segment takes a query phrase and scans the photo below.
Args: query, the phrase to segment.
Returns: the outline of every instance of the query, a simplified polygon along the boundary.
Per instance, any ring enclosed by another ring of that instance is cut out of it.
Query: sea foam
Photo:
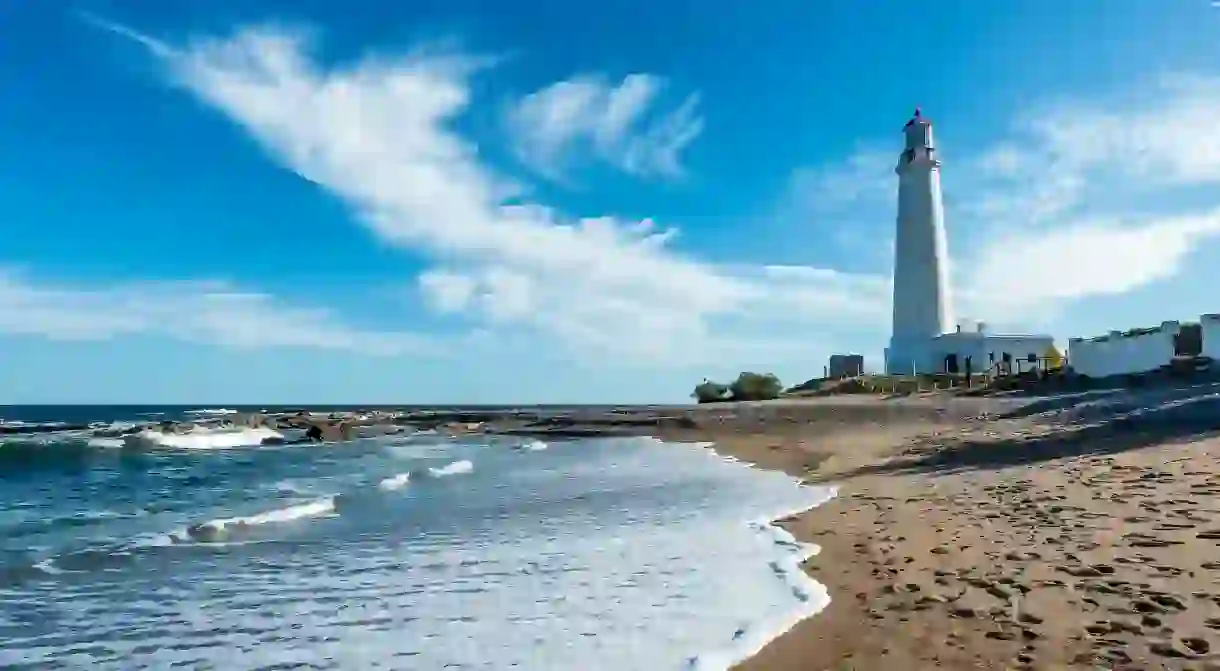
[[[147,429],[125,437],[124,441],[127,446],[135,446],[198,450],[219,449],[228,449],[242,447],[258,446],[268,439],[281,439],[285,437],[279,432],[265,427],[230,429],[211,429],[203,427],[195,427],[192,431],[185,433],[176,433]]]
[[[0,621],[18,623],[0,630],[0,666],[91,666],[99,669],[168,668],[174,665],[211,664],[223,669],[322,664],[337,668],[443,668],[617,671],[623,669],[723,671],[829,601],[824,589],[800,570],[801,561],[815,551],[768,521],[825,502],[834,490],[804,486],[782,473],[761,471],[698,447],[632,439],[557,443],[529,455],[446,441],[447,456],[430,453],[401,470],[407,458],[372,440],[351,445],[341,455],[304,446],[273,450],[176,452],[157,456],[173,469],[222,468],[233,477],[260,477],[263,484],[214,490],[241,510],[175,531],[173,542],[126,545],[108,559],[99,547],[87,561],[47,562],[39,579],[13,585],[0,605]],[[178,507],[192,515],[202,511],[207,492],[177,490]],[[333,495],[284,501],[284,481]],[[119,522],[152,529],[163,514]],[[23,614],[34,608],[55,630],[43,629]]]

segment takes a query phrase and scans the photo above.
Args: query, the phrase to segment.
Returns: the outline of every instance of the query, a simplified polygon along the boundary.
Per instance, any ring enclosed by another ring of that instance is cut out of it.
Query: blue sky
[[[1220,311],[1210,285],[1220,259],[1220,11],[1205,0],[1011,3],[775,0],[764,10],[732,2],[418,2],[41,0],[0,3],[0,201],[6,236],[0,250],[0,402],[327,403],[682,402],[698,379],[763,368],[792,383],[819,375],[829,353],[858,350],[877,364],[889,329],[889,283],[899,130],[917,103],[933,119],[941,149],[957,313],[1005,328],[1051,332],[1061,339]]]

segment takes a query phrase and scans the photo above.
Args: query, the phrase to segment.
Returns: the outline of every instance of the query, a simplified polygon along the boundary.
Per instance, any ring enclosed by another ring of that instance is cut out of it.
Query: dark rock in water
[[[274,445],[281,445],[290,444],[288,440],[282,436],[273,436],[264,438],[261,440],[260,444],[265,446]]]
[[[305,435],[308,440],[316,442],[321,442],[323,438],[323,430],[318,424],[312,424],[306,431]]]
[[[207,542],[214,541],[220,537],[220,529],[214,525],[208,524],[197,524],[187,527],[187,533],[191,539],[198,541]]]
[[[351,510],[354,500],[350,494],[341,493],[333,496],[334,512],[337,514],[343,514],[343,513]]]

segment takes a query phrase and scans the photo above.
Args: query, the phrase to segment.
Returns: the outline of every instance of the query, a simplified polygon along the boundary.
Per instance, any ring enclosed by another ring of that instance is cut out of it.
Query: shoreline
[[[1191,397],[1166,400],[1162,392],[1117,392],[1111,406],[1083,408],[1072,401],[1045,415],[1016,412],[1010,417],[949,414],[936,421],[911,420],[879,427],[857,426],[848,445],[813,418],[802,431],[723,432],[714,449],[759,467],[784,470],[811,484],[838,485],[838,496],[815,508],[776,521],[797,539],[821,548],[802,568],[829,591],[830,605],[769,642],[755,655],[733,667],[734,671],[945,669],[1220,669],[1220,422],[1220,401],[1211,389],[1200,389]]]
[[[868,616],[856,607],[862,589],[877,581],[853,552],[855,543],[827,532],[842,518],[842,508],[854,497],[855,479],[836,476],[873,464],[917,441],[984,425],[990,416],[1013,406],[986,400],[845,398],[766,405],[716,406],[691,411],[700,428],[693,431],[666,431],[657,437],[672,442],[700,442],[718,454],[731,457],[761,469],[782,471],[805,484],[835,488],[835,495],[819,505],[769,521],[799,542],[815,546],[818,550],[799,565],[801,570],[826,591],[830,602],[816,613],[802,618],[731,668],[735,671],[778,671],[814,669],[880,669],[911,668],[908,656],[888,654],[890,636],[861,628]]]
[[[342,439],[430,428],[444,434],[528,437],[549,440],[650,435],[664,442],[697,443],[759,469],[782,471],[808,484],[837,486],[837,495],[819,506],[769,522],[819,549],[800,568],[829,592],[830,605],[768,641],[757,653],[731,667],[736,671],[890,671],[894,669],[1220,669],[1220,383],[1189,388],[1122,390],[1015,400],[942,396],[896,398],[852,397],[679,407],[412,411],[240,418],[240,425],[302,429],[319,420]],[[321,443],[319,449],[342,449],[341,444]]]

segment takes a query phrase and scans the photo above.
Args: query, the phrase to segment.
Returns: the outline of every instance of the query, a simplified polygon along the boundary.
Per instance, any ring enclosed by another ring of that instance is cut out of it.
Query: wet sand
[[[770,420],[700,418],[700,430],[716,442],[718,451],[818,482],[837,483],[840,496],[823,506],[784,521],[786,528],[823,548],[806,569],[829,589],[833,603],[737,667],[742,671],[956,669],[1220,669],[1220,447],[1220,404],[1197,392],[1193,401],[1168,408],[1162,399],[1132,399],[1099,407],[1067,403],[1042,416],[994,406],[972,404],[894,411],[877,399],[867,402],[885,421],[833,421],[841,410],[810,407],[781,410]]]

